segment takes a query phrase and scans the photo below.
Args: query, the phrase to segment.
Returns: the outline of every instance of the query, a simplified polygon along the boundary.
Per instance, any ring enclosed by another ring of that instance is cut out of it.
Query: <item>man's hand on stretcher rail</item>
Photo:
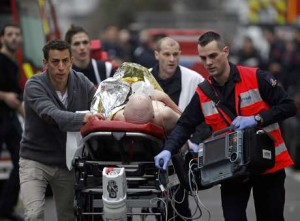
[[[171,158],[171,152],[167,150],[164,150],[162,151],[154,157],[155,164],[156,168],[166,170]],[[194,143],[189,140],[187,142],[189,150],[190,151],[196,153],[197,153],[202,150],[199,149],[199,145]]]
[[[85,114],[83,121],[83,123],[86,123],[91,120],[91,119],[96,117],[96,118],[104,120],[105,119],[103,114],[101,113],[97,113],[93,114],[89,112]]]

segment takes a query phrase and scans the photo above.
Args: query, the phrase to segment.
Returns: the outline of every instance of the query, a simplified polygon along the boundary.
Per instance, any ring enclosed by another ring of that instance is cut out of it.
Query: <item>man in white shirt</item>
[[[183,111],[186,107],[194,94],[197,87],[204,79],[200,74],[194,71],[183,66],[179,65],[180,56],[181,52],[179,43],[175,40],[169,37],[164,37],[158,41],[154,53],[155,53],[155,57],[158,62],[158,64],[149,70],[163,89],[179,107]],[[174,204],[179,214],[185,217],[191,217],[191,213],[189,209],[188,200],[187,194],[184,194],[184,189],[182,188],[177,192],[175,197],[177,201],[181,202],[184,196],[184,201],[180,204]],[[204,124],[199,125],[191,139],[188,142],[190,148],[197,145],[203,140],[207,138],[210,134],[210,129]],[[182,220],[178,215],[175,220]]]

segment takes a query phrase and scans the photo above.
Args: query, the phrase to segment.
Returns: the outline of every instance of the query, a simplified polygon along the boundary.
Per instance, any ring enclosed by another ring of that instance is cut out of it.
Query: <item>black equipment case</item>
[[[193,173],[194,177],[190,177],[195,179],[199,189],[205,189],[221,183],[226,180],[238,177],[247,177],[247,176],[260,174],[274,166],[275,162],[275,150],[274,139],[266,131],[255,128],[250,128],[243,130],[228,132],[232,128],[227,128],[222,130],[215,132],[212,137],[199,144],[201,150],[196,157],[198,161],[198,166],[193,168]],[[189,178],[191,175],[188,170],[188,164],[192,157],[182,156],[178,154],[172,158],[173,164],[178,177],[182,185],[185,189],[190,190]]]
[[[243,144],[244,156],[245,167],[246,167],[249,174],[259,174],[264,172],[265,170],[270,169],[274,166],[275,162],[275,141],[273,137],[266,132],[262,130],[258,130],[254,128],[251,128],[244,130],[244,140]]]
[[[250,128],[243,130],[239,130],[213,137],[199,145],[203,147],[203,153],[199,152],[198,159],[198,163],[201,176],[200,175],[201,185],[205,185],[218,184],[225,180],[233,178],[259,174],[263,173],[264,171],[273,167],[275,163],[275,151],[274,140],[268,133],[263,130],[258,130],[255,128]],[[214,152],[213,150],[209,148],[214,148]]]

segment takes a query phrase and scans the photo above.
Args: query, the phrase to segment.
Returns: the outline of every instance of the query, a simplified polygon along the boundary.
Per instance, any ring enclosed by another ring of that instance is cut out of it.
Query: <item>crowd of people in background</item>
[[[270,71],[288,92],[292,95],[296,93],[299,93],[297,88],[300,83],[300,79],[298,75],[300,68],[300,29],[295,29],[293,35],[288,38],[285,38],[275,32],[274,28],[267,28],[262,31],[264,39],[267,43],[268,49],[265,56],[262,51],[257,46],[255,39],[253,39],[249,36],[245,36],[243,40],[242,46],[233,52],[231,56],[235,59],[238,64],[261,68]]]
[[[268,48],[267,56],[258,46],[255,41],[258,40],[250,36],[244,35],[243,38],[242,45],[233,49],[232,50],[230,56],[237,64],[258,67],[270,71],[283,86],[291,95],[297,93],[297,87],[300,83],[300,79],[297,75],[300,70],[300,28],[295,28],[292,36],[286,37],[281,35],[276,32],[275,28],[271,27],[263,28],[262,27],[263,39],[267,44]],[[119,64],[125,61],[138,63],[148,68],[153,67],[156,63],[154,55],[154,48],[157,41],[167,35],[164,33],[151,35],[145,29],[138,32],[133,32],[127,29],[120,29],[116,26],[112,25],[107,27],[99,37],[102,44],[102,49],[108,53],[109,58],[115,61]]]
[[[247,35],[243,40],[242,46],[232,53],[231,56],[235,59],[238,64],[260,68],[271,72],[282,86],[294,100],[298,108],[300,107],[300,37],[300,28],[295,28],[293,33],[288,38],[276,33],[274,28],[268,28],[263,30],[263,36],[267,43],[268,50],[265,56],[259,48],[255,46],[256,41]],[[280,123],[282,128],[285,139],[291,155],[294,161],[294,169],[300,169],[300,141],[296,133],[300,127],[300,115],[298,114]]]

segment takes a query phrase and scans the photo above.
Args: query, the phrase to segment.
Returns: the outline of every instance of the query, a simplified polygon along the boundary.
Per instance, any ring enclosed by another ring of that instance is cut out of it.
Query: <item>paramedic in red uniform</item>
[[[200,36],[198,43],[198,52],[202,63],[209,74],[209,82],[214,92],[220,97],[222,104],[228,108],[236,117],[233,121],[223,112],[213,104],[212,100],[204,94],[202,90],[198,87],[191,101],[179,119],[176,126],[166,142],[163,150],[154,158],[156,166],[160,168],[159,162],[162,158],[164,162],[163,168],[165,169],[170,160],[172,154],[185,143],[193,132],[196,126],[205,121],[211,128],[213,132],[232,125],[236,129],[243,129],[251,127],[261,127],[271,134],[275,139],[275,166],[262,174],[243,179],[237,178],[229,180],[221,184],[221,195],[223,214],[226,221],[247,221],[246,210],[251,190],[253,190],[253,194],[257,220],[262,221],[270,220],[275,221],[280,221],[284,220],[285,187],[284,186],[286,176],[284,168],[291,166],[293,162],[290,157],[282,137],[280,129],[277,123],[296,114],[296,107],[294,102],[282,88],[277,83],[273,75],[264,71],[258,69],[234,65],[228,61],[229,49],[225,44],[221,36],[217,33],[209,31]]]

